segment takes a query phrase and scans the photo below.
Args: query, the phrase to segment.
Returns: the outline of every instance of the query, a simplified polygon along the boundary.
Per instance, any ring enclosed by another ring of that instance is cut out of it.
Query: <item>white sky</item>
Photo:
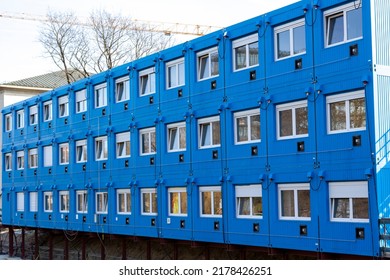
[[[69,0],[62,1],[55,0],[0,0],[0,14],[15,14],[20,15],[24,13],[30,15],[44,16],[49,9],[53,11],[73,11],[80,17],[87,17],[94,9],[104,9],[114,14],[127,15],[134,19],[165,22],[194,24],[226,27],[298,1],[300,0],[196,0],[189,1],[183,0]],[[58,70],[49,58],[43,58],[44,51],[38,40],[41,23],[34,21],[4,18],[0,16],[0,83],[18,80]]]

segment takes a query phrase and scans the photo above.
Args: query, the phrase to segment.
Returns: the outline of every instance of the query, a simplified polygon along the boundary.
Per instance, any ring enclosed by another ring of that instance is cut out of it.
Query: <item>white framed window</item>
[[[53,192],[51,191],[46,191],[43,193],[44,199],[44,212],[52,212],[53,210]]]
[[[16,203],[17,211],[20,212],[24,212],[25,208],[25,196],[24,192],[17,192],[16,195],[16,201],[17,199]]]
[[[17,121],[16,125],[17,129],[21,129],[24,128],[25,121],[24,118],[24,110],[21,110],[17,111]]]
[[[366,112],[364,91],[355,91],[357,92],[345,93],[336,95],[328,96],[326,100],[327,106],[327,128],[329,134],[336,133],[355,131],[364,130],[366,129]]]
[[[122,102],[130,99],[130,81],[128,76],[124,76],[126,77],[123,77],[116,79],[115,84],[115,99],[117,103],[120,102]]]
[[[100,108],[106,106],[107,106],[107,85],[108,84],[104,83],[94,87],[94,94],[95,108]]]
[[[51,145],[48,145],[43,147],[43,158],[44,162],[43,163],[44,167],[51,167],[53,164],[53,150]]]
[[[241,185],[235,186],[236,204],[236,214],[237,218],[262,218],[263,214],[262,191],[262,185]]]
[[[24,151],[17,151],[17,170],[23,170],[24,168]]]
[[[140,154],[143,155],[155,154],[156,152],[156,139],[155,126],[151,128],[142,129],[139,131],[140,139]]]
[[[306,53],[305,20],[303,19],[274,28],[275,52],[275,60],[279,60],[281,59],[290,57]]]
[[[139,74],[139,96],[143,96],[155,93],[156,89],[155,69],[154,67],[140,71]]]
[[[58,110],[59,116],[60,118],[65,117],[67,117],[69,114],[69,99],[68,95],[66,95],[58,98]]]
[[[310,185],[306,183],[301,184],[279,184],[278,187],[279,215],[279,219],[284,220],[311,220],[310,195]]]
[[[102,136],[100,137],[96,137],[95,140],[95,160],[98,161],[103,160],[107,160],[108,158],[108,143],[107,136]]]
[[[176,123],[167,125],[167,132],[168,142],[167,140],[168,148],[168,152],[185,151],[186,149],[186,123],[184,122],[179,122],[181,123]]]
[[[36,125],[38,122],[38,106],[36,105],[34,105],[29,107],[29,124],[32,125]]]
[[[141,208],[142,206],[141,213],[143,215],[157,215],[158,210],[157,205],[157,192],[156,188],[143,188],[145,189],[141,189]]]
[[[131,214],[131,194],[130,189],[117,189],[116,194],[117,192],[117,213],[120,214]]]
[[[116,134],[116,154],[117,158],[124,158],[129,157],[131,156],[130,141],[130,133],[128,130],[127,132],[119,133]]]
[[[87,213],[88,211],[88,192],[85,190],[78,190],[80,191],[76,191],[76,206],[77,204],[76,211],[78,213]]]
[[[369,222],[369,213],[368,190],[368,185],[367,181],[358,181],[354,182],[329,182],[329,190],[330,206],[331,210],[330,217],[331,221],[338,222]]]
[[[70,207],[70,200],[69,191],[59,191],[59,212],[64,213],[69,213]]]
[[[219,116],[215,116],[213,117],[206,118],[200,119],[198,121],[198,138],[199,148],[204,148],[219,147],[220,145],[220,123]]]
[[[166,81],[167,89],[174,88],[179,86],[183,86],[185,83],[185,75],[184,58],[179,58],[181,59],[176,60],[166,63]]]
[[[197,53],[197,58],[198,80],[204,80],[209,78],[216,77],[219,75],[219,59],[218,48],[216,47]]]
[[[259,56],[258,37],[258,33],[242,38],[233,41],[233,51],[234,71],[240,70],[252,67],[259,65]]]
[[[260,121],[260,109],[254,109],[252,110],[238,112],[234,113],[234,120],[235,144],[241,144],[257,142],[261,142]]]
[[[325,44],[326,47],[332,46],[363,38],[363,34],[362,3],[358,4],[353,2],[324,12]]]
[[[37,168],[38,166],[38,149],[36,148],[32,148],[34,149],[29,149],[28,154],[28,164],[29,168]]]
[[[12,131],[12,115],[10,114],[6,114],[5,117],[5,123],[4,128],[5,126],[5,131],[8,132]]]
[[[69,164],[69,143],[62,143],[60,144],[59,145],[59,163],[60,165],[64,165]]]
[[[87,140],[85,139],[81,140],[76,141],[76,162],[79,163],[87,162]]]
[[[283,104],[277,105],[276,108],[277,135],[277,139],[287,139],[300,137],[304,137],[308,136],[308,115],[307,100]]]
[[[35,192],[29,192],[29,211],[32,212],[38,212],[38,192],[34,191]]]
[[[209,187],[201,187],[199,188],[200,200],[199,198],[200,204],[200,216],[203,217],[221,217],[222,215],[222,198],[221,187],[219,186],[211,186]]]
[[[108,192],[96,192],[96,213],[99,214],[107,214],[108,212]]]
[[[187,193],[186,188],[168,188],[168,203],[169,215],[174,216],[187,216]]]
[[[76,91],[75,94],[75,102],[76,108],[75,108],[76,113],[81,113],[87,111],[87,93],[86,89],[82,89],[84,90]]]
[[[12,169],[12,154],[10,153],[6,153],[4,156],[4,163],[5,171],[11,171]]]
[[[44,122],[51,121],[52,119],[52,101],[50,100],[43,103],[43,120]]]

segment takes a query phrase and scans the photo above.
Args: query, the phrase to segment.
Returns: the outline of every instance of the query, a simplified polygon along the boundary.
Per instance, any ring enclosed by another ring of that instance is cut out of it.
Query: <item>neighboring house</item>
[[[32,77],[10,82],[0,83],[0,109],[10,105],[24,100],[39,94],[61,86],[67,84],[67,80],[63,71],[54,72]],[[1,186],[0,188],[0,215],[1,213],[2,206],[1,197]],[[0,175],[2,172],[2,167],[3,161],[0,161]],[[1,118],[1,128],[3,123]],[[2,140],[0,138],[0,144],[2,144]]]

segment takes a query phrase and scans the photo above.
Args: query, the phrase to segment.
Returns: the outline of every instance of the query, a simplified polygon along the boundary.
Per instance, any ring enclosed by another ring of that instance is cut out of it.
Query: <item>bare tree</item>
[[[43,26],[40,32],[40,41],[43,45],[47,54],[53,61],[57,67],[65,72],[69,84],[76,80],[75,73],[78,76],[86,77],[93,73],[100,72],[139,58],[168,47],[172,45],[173,41],[172,36],[167,36],[160,32],[156,32],[153,27],[133,21],[129,18],[118,15],[113,15],[105,11],[96,11],[91,14],[88,22],[83,24],[77,18],[74,13],[70,12],[58,13],[48,12],[47,17],[47,21]]]
[[[127,32],[130,39],[130,43],[131,55],[130,60],[134,60],[152,53],[157,52],[168,47],[172,45],[172,37],[165,34],[161,32],[156,32],[155,27],[142,23],[134,22],[133,28]]]
[[[43,45],[49,57],[50,57],[57,67],[64,71],[66,75],[67,82],[70,83],[74,81],[71,73],[70,64],[70,60],[72,56],[72,50],[77,38],[78,31],[77,20],[76,16],[72,13],[57,13],[49,11],[47,15],[47,20],[44,24],[41,30],[39,40]]]
[[[95,46],[98,50],[96,59],[95,60],[95,66],[97,71],[103,71],[106,69],[110,69],[127,60],[129,56],[130,51],[128,31],[132,28],[132,21],[128,18],[120,16],[114,16],[105,11],[95,11],[90,15],[90,20]]]

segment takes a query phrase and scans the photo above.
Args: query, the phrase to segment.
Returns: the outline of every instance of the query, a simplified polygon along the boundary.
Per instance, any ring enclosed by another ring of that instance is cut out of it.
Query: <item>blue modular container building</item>
[[[228,244],[374,257],[381,257],[388,251],[385,236],[390,203],[389,145],[390,135],[390,3],[386,0],[311,0],[301,1],[79,81],[5,108],[2,112],[3,122],[3,224],[11,226],[67,230]]]

